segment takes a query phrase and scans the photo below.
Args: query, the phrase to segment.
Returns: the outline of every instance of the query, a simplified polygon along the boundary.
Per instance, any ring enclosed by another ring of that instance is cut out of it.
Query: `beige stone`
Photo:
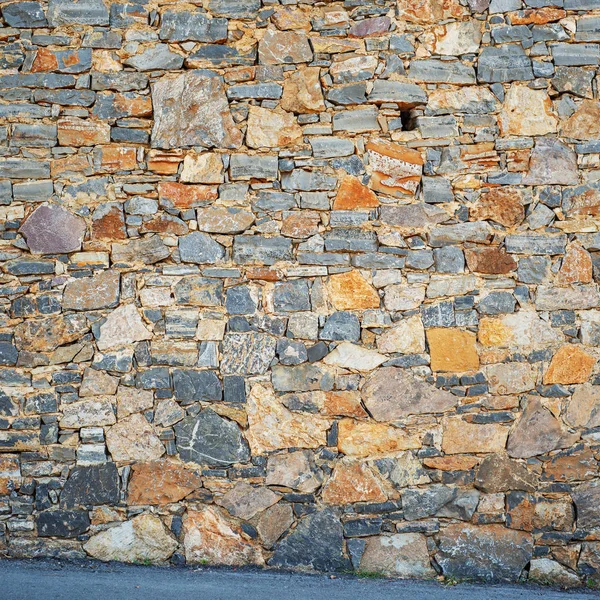
[[[165,527],[159,517],[148,514],[142,514],[130,520],[93,535],[84,545],[85,551],[94,558],[104,561],[115,561],[133,563],[149,562],[158,563],[166,561],[177,549],[178,543]]]
[[[478,453],[488,453],[501,452],[505,449],[509,428],[501,424],[481,424],[469,423],[459,416],[445,418],[443,427],[442,450],[447,454]]]
[[[224,508],[233,516],[245,520],[250,520],[256,515],[262,512],[279,501],[282,496],[265,487],[255,487],[243,482],[239,482],[223,496],[215,500],[216,503]]]
[[[79,394],[80,398],[94,396],[109,396],[115,394],[119,383],[119,379],[110,375],[107,373],[90,368],[85,368],[83,375],[83,380],[79,389]]]
[[[61,428],[68,429],[78,429],[82,427],[97,427],[115,424],[116,420],[113,408],[113,404],[110,397],[97,396],[92,398],[65,405],[63,409],[63,415],[60,419],[59,423]]]
[[[293,146],[302,142],[302,130],[292,113],[279,110],[273,110],[267,109],[257,106],[250,106],[249,111],[246,139],[247,145],[252,148],[271,148]]]
[[[141,414],[134,414],[112,426],[106,433],[106,443],[109,451],[114,461],[150,461],[159,459],[165,452],[164,447],[150,423]]]
[[[600,386],[593,385],[589,383],[585,383],[575,387],[574,393],[568,403],[565,418],[566,423],[574,427],[594,428],[600,426]]]
[[[251,389],[246,406],[249,427],[246,433],[246,437],[251,448],[252,454],[263,454],[274,450],[286,448],[314,448],[326,445],[326,434],[331,424],[329,420],[322,417],[305,413],[294,413],[288,410],[275,395],[271,386],[260,384],[254,384]]]
[[[435,27],[430,31],[432,38],[427,47],[435,54],[454,56],[459,56],[465,54],[478,52],[482,37],[482,30],[480,22],[474,20],[461,22],[457,21]]]
[[[107,317],[105,322],[99,328],[100,334],[97,340],[98,348],[103,351],[115,347],[127,346],[136,342],[151,339],[151,333],[144,324],[135,305],[131,304],[121,306],[110,313]]]
[[[446,0],[442,2],[438,0],[398,0],[398,18],[421,25],[435,24],[448,19],[459,19],[466,14],[466,9],[459,4],[458,0]]]
[[[513,227],[520,224],[525,217],[525,213],[522,196],[519,190],[511,188],[496,188],[482,195],[480,199],[469,212],[471,219],[478,220],[491,220],[507,227]]]
[[[528,363],[504,363],[500,364],[493,364],[484,366],[484,372],[489,385],[490,392],[493,394],[516,394],[525,392],[533,389],[536,385],[538,372],[536,367]]]
[[[470,332],[451,328],[435,328],[427,330],[427,340],[431,357],[431,367],[433,371],[439,371],[462,372],[475,370],[479,368],[479,358],[476,346],[476,335]]]
[[[380,352],[386,353],[419,354],[425,352],[425,332],[420,315],[416,315],[402,320],[397,323],[390,329],[386,331],[377,338],[377,347]]]
[[[322,360],[326,365],[341,367],[352,370],[363,371],[369,371],[375,369],[388,359],[387,357],[373,350],[347,342],[342,342]]]
[[[338,438],[338,448],[340,452],[352,457],[363,458],[384,454],[392,454],[404,450],[420,448],[421,444],[420,435],[386,424],[356,421],[352,419],[343,419],[339,421]]]
[[[297,490],[304,493],[311,493],[319,488],[323,480],[323,475],[321,470],[316,466],[313,455],[310,451],[304,450],[299,450],[292,452],[272,455],[268,458],[266,477],[266,484],[285,487]]]
[[[286,78],[284,84],[283,94],[281,100],[281,107],[286,111],[297,113],[310,113],[319,112],[325,109],[324,101],[319,79],[320,71],[320,67],[305,67],[285,74]],[[315,49],[316,52],[322,52],[322,50]]]
[[[223,167],[223,163],[220,155],[216,153],[201,153],[189,152],[184,158],[182,171],[180,177],[180,182],[186,183],[218,184],[224,182]]]
[[[264,546],[269,550],[277,541],[290,527],[295,521],[292,507],[289,504],[279,503],[264,511],[259,518],[257,525],[257,530]]]
[[[95,276],[76,279],[67,283],[63,296],[63,300],[62,305],[64,310],[79,310],[83,311],[114,307],[118,303],[120,290],[120,276],[118,272],[111,270],[107,270],[102,272]]]
[[[521,84],[512,84],[506,93],[502,112],[499,119],[500,130],[502,136],[532,136],[549,134],[557,131],[558,121],[552,110],[552,103],[546,90],[537,90]]]
[[[600,135],[600,102],[591,99],[587,99],[582,101],[576,111],[563,123],[561,131],[562,135],[568,138],[587,140],[597,139]]]
[[[385,287],[384,303],[385,307],[388,311],[403,311],[416,309],[422,304],[425,298],[426,287],[410,284],[397,284],[391,285]]]
[[[208,564],[235,566],[244,566],[249,564],[264,565],[264,560],[260,549],[244,537],[241,527],[232,521],[226,518],[222,511],[215,507],[206,506],[197,510],[188,510],[183,522],[184,550],[187,564],[209,563]]]
[[[152,409],[154,401],[154,393],[150,390],[143,390],[130,387],[120,386],[117,395],[117,415],[120,420],[132,414],[142,412],[149,409]]]

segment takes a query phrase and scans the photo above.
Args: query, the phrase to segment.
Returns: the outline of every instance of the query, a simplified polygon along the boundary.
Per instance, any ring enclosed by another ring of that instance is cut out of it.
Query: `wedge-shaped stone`
[[[111,348],[127,346],[136,342],[151,339],[152,334],[145,326],[136,307],[132,304],[121,306],[110,313],[104,322],[100,325],[97,335],[97,344],[99,349],[103,351]]]
[[[297,490],[304,493],[309,493],[313,492],[320,487],[323,479],[323,472],[316,466],[313,453],[307,450],[299,450],[294,452],[271,455],[268,460],[266,478],[266,484],[286,487]]]
[[[159,517],[148,514],[142,514],[129,521],[112,527],[93,536],[85,543],[84,548],[89,555],[99,560],[106,561],[115,561],[132,563],[151,562],[155,563],[166,561],[177,549],[178,543],[165,527]]]
[[[356,271],[350,271],[342,273],[335,274],[330,277],[327,286],[331,302],[336,310],[354,310],[374,308],[379,308],[380,304],[380,299],[378,294],[374,287],[367,282],[360,272]]]
[[[152,85],[152,98],[154,109],[154,126],[152,132],[152,147],[169,149],[194,146],[226,148],[238,148],[241,143],[241,134],[234,124],[226,97],[223,83],[219,77],[208,77],[201,71],[191,70],[174,78],[166,77],[162,78]]]
[[[347,369],[362,371],[369,371],[375,369],[388,359],[387,357],[373,350],[356,345],[349,342],[343,342],[324,358],[323,362],[328,365],[346,368]]]
[[[238,482],[235,486],[220,498],[216,499],[216,503],[226,509],[233,516],[245,520],[250,520],[256,515],[262,512],[279,501],[280,495],[265,487],[255,487],[243,482]]]
[[[349,460],[344,460],[337,464],[329,480],[323,488],[322,497],[324,504],[343,505],[359,502],[385,502],[388,498],[382,482],[370,469],[365,463]]]
[[[404,369],[392,367],[384,367],[374,372],[366,381],[361,391],[365,406],[374,419],[378,421],[394,421],[403,419],[409,415],[416,414],[442,413],[453,409],[457,403],[457,397],[450,393],[420,380]]]

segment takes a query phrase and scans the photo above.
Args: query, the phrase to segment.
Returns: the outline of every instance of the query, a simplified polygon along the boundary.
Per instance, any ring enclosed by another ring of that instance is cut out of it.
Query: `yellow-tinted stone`
[[[544,376],[543,384],[564,384],[585,383],[589,378],[596,361],[594,357],[583,350],[579,346],[572,344],[567,344],[558,350],[553,357],[549,367]]]
[[[431,370],[436,371],[463,372],[479,369],[479,358],[476,347],[476,335],[469,332],[451,328],[435,328],[427,331],[427,338],[431,359]]]
[[[379,308],[380,304],[380,299],[378,294],[374,287],[367,282],[360,272],[356,271],[349,271],[344,273],[334,274],[329,278],[328,289],[331,302],[336,310],[355,310],[375,308]]]
[[[443,428],[442,449],[446,454],[479,453],[485,453],[500,452],[504,450],[510,428],[501,424],[477,424],[464,421],[461,416],[446,418]]]
[[[346,210],[375,208],[379,206],[379,201],[375,193],[366,186],[362,184],[358,178],[347,175],[342,180],[335,199],[333,207],[334,210]]]
[[[364,463],[356,462],[340,462],[335,468],[331,478],[324,487],[322,497],[324,504],[343,505],[359,502],[383,502],[388,499],[380,481]]]
[[[418,435],[386,424],[362,422],[351,419],[343,419],[339,421],[338,438],[338,448],[340,452],[349,456],[362,457],[368,457],[380,454],[387,454],[410,449],[421,448],[421,442]]]

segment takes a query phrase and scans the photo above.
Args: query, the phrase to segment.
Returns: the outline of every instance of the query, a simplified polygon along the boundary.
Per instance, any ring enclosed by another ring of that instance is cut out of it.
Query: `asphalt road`
[[[481,586],[466,584],[446,586],[431,582],[396,581],[382,579],[359,579],[349,576],[331,578],[325,575],[304,575],[267,571],[198,568],[168,568],[92,563],[73,564],[56,561],[13,561],[1,560],[0,565],[0,600],[239,600],[472,600],[591,600],[598,597],[598,592],[579,591],[569,592],[527,585],[495,586]]]

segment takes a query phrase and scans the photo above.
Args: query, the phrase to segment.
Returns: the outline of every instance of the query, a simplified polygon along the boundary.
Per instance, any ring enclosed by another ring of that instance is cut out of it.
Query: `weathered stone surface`
[[[501,424],[479,424],[469,423],[458,416],[448,418],[444,421],[442,445],[443,451],[447,454],[458,454],[476,452],[486,453],[501,452],[504,450],[508,436],[509,429]]]
[[[88,529],[90,525],[89,515],[86,511],[75,510],[71,511],[59,510],[41,512],[36,520],[37,533],[41,537],[49,537],[72,538],[85,533]]]
[[[275,544],[294,522],[294,517],[292,507],[287,504],[279,503],[265,510],[259,519],[257,525],[257,530],[264,546],[269,549]]]
[[[248,120],[248,127],[246,137],[246,142],[249,147],[254,148],[270,148],[292,146],[301,143],[302,139],[302,131],[295,119],[293,114],[282,111],[273,111],[259,107],[250,106]]]
[[[524,85],[512,85],[505,96],[503,110],[499,122],[502,136],[515,135],[534,136],[555,133],[557,129],[558,121],[552,111],[552,103],[547,93],[542,90],[534,90]]]
[[[297,527],[276,546],[274,554],[268,565],[284,568],[295,568],[302,567],[316,570],[329,571],[343,570],[348,567],[348,562],[343,553],[343,530],[336,509],[326,508],[311,514],[302,519]]]
[[[239,482],[221,498],[217,499],[217,503],[224,508],[233,516],[245,520],[250,520],[256,515],[262,512],[279,501],[280,496],[268,488],[264,487],[255,487],[243,482]]]
[[[591,355],[575,345],[565,345],[559,349],[553,357],[548,369],[544,375],[544,384],[549,384],[558,383],[562,384],[583,383],[587,381],[597,360]]]
[[[182,460],[213,466],[223,466],[241,462],[246,462],[250,456],[248,446],[238,426],[233,422],[223,418],[210,409],[205,409],[199,413],[197,417],[189,416],[174,426],[178,451]]]
[[[236,523],[228,520],[220,509],[207,506],[197,510],[188,510],[183,522],[184,549],[187,563],[192,564],[205,563],[233,566],[241,566],[249,564],[262,565],[264,561],[260,549],[243,537],[242,530]]]
[[[483,194],[479,201],[470,211],[470,216],[478,220],[483,219],[489,219],[507,227],[513,227],[520,224],[523,220],[525,216],[525,212],[521,194],[518,190],[506,188],[499,188]]]
[[[292,412],[285,407],[279,398],[275,396],[272,387],[260,384],[254,384],[251,389],[246,406],[249,427],[246,433],[247,439],[253,454],[261,454],[283,448],[315,448],[326,444],[326,433],[330,426],[330,420],[315,415]]]
[[[423,160],[419,152],[380,140],[369,142],[366,147],[369,157],[369,164],[372,175],[370,186],[374,191],[378,191],[393,196],[401,197],[414,194],[420,182],[422,171]]]
[[[97,337],[97,343],[100,350],[105,350],[117,347],[126,346],[135,342],[151,339],[151,333],[144,324],[136,308],[133,304],[123,305],[111,312],[103,323],[99,326]]]
[[[70,343],[79,339],[90,329],[86,319],[83,315],[67,314],[49,318],[25,321],[16,326],[14,333],[15,343],[18,349],[33,352],[45,352],[54,350],[61,345]]]
[[[486,493],[494,493],[518,490],[530,492],[536,490],[537,478],[533,472],[529,472],[525,465],[519,462],[512,460],[503,454],[494,454],[484,458],[478,468],[475,483],[476,487]]]
[[[589,140],[596,139],[600,134],[600,125],[599,121],[600,115],[600,103],[590,100],[584,100],[573,114],[563,123],[561,131],[562,135],[569,138],[581,140]]]
[[[109,425],[113,425],[116,421],[112,403],[110,397],[98,397],[82,401],[65,406],[63,410],[63,415],[60,421],[60,427],[67,429],[78,429],[82,427],[93,427]]]
[[[358,271],[350,271],[333,275],[329,279],[328,286],[328,290],[331,301],[336,310],[353,310],[360,309],[379,308],[380,300],[376,290],[370,285]]]
[[[436,575],[430,564],[426,538],[420,533],[401,533],[391,535],[368,537],[364,551],[360,560],[360,570],[366,572],[380,573],[389,577],[412,578],[432,578]]]
[[[263,64],[271,65],[284,63],[287,64],[311,62],[313,55],[306,34],[290,31],[279,31],[269,28],[265,33],[259,44],[259,61]]]
[[[255,333],[230,333],[225,336],[223,344],[224,356],[221,366],[223,373],[234,375],[256,375],[265,373],[275,355],[275,339],[267,334]]]
[[[121,420],[106,432],[106,441],[109,452],[115,461],[150,461],[158,459],[164,454],[165,450],[151,424],[140,414],[134,414]]]
[[[272,455],[269,457],[267,465],[266,484],[286,487],[306,493],[310,493],[319,488],[323,480],[323,475],[320,469],[316,465],[312,453],[305,450],[299,450],[294,452]]]
[[[120,276],[118,272],[111,270],[107,270],[91,278],[83,278],[74,280],[67,283],[63,296],[62,304],[64,309],[81,310],[96,310],[104,308],[113,308],[118,304],[120,293]]]
[[[549,452],[558,447],[564,434],[559,421],[539,400],[532,398],[528,401],[526,408],[516,426],[511,432],[508,440],[507,449],[509,456],[519,458],[528,458]]]
[[[347,342],[343,342],[324,358],[325,364],[361,371],[369,371],[374,369],[387,360],[385,356],[375,351]]]
[[[198,473],[175,461],[164,460],[144,463],[137,463],[133,465],[128,488],[127,503],[133,505],[163,505],[178,502],[202,486],[202,479]]]
[[[338,445],[339,451],[349,456],[360,458],[384,454],[395,453],[399,451],[412,449],[420,447],[420,441],[417,435],[389,425],[377,423],[362,422],[351,419],[343,419],[339,422]]]
[[[421,381],[405,370],[392,367],[384,367],[374,372],[366,381],[361,391],[364,405],[375,420],[380,421],[391,421],[400,420],[412,414],[442,413],[452,409],[456,405],[457,399],[452,394]]]
[[[310,113],[319,112],[325,108],[322,91],[320,86],[319,79],[320,69],[317,67],[301,68],[286,75],[281,103],[281,107],[287,111],[297,113]]]
[[[576,156],[570,148],[559,141],[548,138],[541,138],[536,141],[536,145],[531,154],[528,172],[521,182],[526,185],[547,185],[551,184],[564,185],[575,185],[580,182],[577,171]]]
[[[375,193],[371,191],[368,187],[362,184],[358,178],[348,175],[341,180],[333,206],[333,210],[346,210],[375,208],[379,206],[379,201]]]
[[[35,254],[56,254],[72,252],[79,250],[86,230],[86,225],[83,219],[74,215],[62,207],[53,205],[42,205],[32,212],[20,229],[20,231],[26,238],[30,251]]]
[[[114,463],[108,462],[99,465],[85,466],[77,466],[73,468],[61,492],[60,501],[61,507],[68,508],[83,505],[112,505],[119,502],[119,477],[117,469]]]
[[[162,79],[153,84],[152,89],[153,104],[155,111],[155,119],[152,134],[152,146],[159,148],[172,148],[192,146],[227,148],[238,148],[241,142],[241,134],[234,126],[222,83],[218,77],[206,77],[199,71],[190,71],[173,79]]]
[[[322,496],[324,503],[334,505],[343,505],[358,502],[384,502],[388,498],[380,480],[375,476],[365,463],[345,461],[338,464],[323,489]]]
[[[436,555],[436,560],[446,576],[491,581],[517,581],[523,569],[531,559],[533,546],[530,534],[507,529],[500,525],[473,526],[469,524],[453,524],[444,529],[438,538],[439,551]]]
[[[599,501],[600,495],[600,487],[597,481],[585,483],[577,487],[572,494],[573,500],[577,510],[577,526],[582,529],[589,528],[597,528],[600,523],[600,505]]]
[[[577,587],[582,584],[578,576],[559,563],[547,558],[539,558],[531,561],[529,576],[529,581],[555,585],[562,587]]]
[[[85,543],[84,547],[87,553],[94,558],[104,561],[115,561],[136,563],[147,561],[156,563],[166,561],[177,549],[178,543],[168,531],[158,516],[143,514],[94,535]]]
[[[125,243],[116,243],[112,244],[112,262],[134,264],[140,262],[144,264],[153,264],[162,260],[170,256],[170,251],[158,235],[153,235],[129,241]]]

